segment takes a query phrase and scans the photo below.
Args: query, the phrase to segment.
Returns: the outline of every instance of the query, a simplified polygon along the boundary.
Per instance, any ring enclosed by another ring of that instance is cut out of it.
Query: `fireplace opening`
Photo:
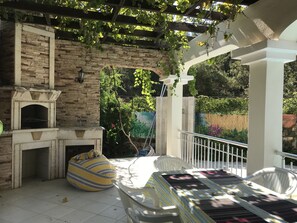
[[[94,149],[94,145],[81,145],[77,146],[66,146],[65,163],[65,174],[67,174],[68,168],[68,163],[69,161],[72,157],[81,153],[88,152],[93,149]]]
[[[33,129],[44,128],[48,128],[48,110],[46,107],[39,105],[28,105],[30,106],[23,107],[21,110],[21,129]]]
[[[45,180],[49,179],[49,148],[38,148],[40,149],[24,150],[22,153],[22,179],[25,180],[29,178],[39,178],[43,180]]]

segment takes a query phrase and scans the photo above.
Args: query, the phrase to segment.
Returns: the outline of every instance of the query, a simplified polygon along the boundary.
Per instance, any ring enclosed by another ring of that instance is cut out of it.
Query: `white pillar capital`
[[[170,75],[166,78],[162,80],[168,87],[167,102],[167,107],[166,112],[167,110],[166,119],[167,124],[166,131],[167,136],[166,147],[166,154],[178,157],[181,157],[181,149],[180,132],[179,132],[182,128],[182,109],[183,89],[183,85],[187,84],[191,80],[193,80],[193,76],[190,76],[183,74],[179,77],[176,75]],[[172,87],[177,79],[178,79],[177,85],[173,89]]]
[[[297,43],[292,41],[277,40],[266,40],[248,47],[242,48],[232,51],[232,58],[234,59],[241,60],[243,65],[251,65],[251,64],[263,61],[272,61],[286,63],[291,62],[296,60],[297,48]]]
[[[173,85],[175,81],[175,80],[179,79],[178,84],[185,85],[190,81],[194,79],[194,77],[193,76],[183,75],[182,74],[179,78],[177,75],[169,75],[169,76],[165,78],[160,80],[161,81],[168,86],[169,85]]]

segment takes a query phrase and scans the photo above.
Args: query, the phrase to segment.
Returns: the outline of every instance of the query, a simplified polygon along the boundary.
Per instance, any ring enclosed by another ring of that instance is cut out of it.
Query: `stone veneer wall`
[[[4,130],[6,130],[7,131],[11,129],[11,99],[12,89],[9,87],[0,87],[0,120],[3,122],[4,126]]]
[[[0,190],[4,189],[8,189],[11,188],[12,180],[12,136],[9,134],[4,134],[0,136],[0,142],[1,140],[0,147]]]
[[[27,87],[49,89],[49,37],[44,36],[29,32],[23,30],[21,37],[21,73],[22,71],[21,80],[22,86]]]
[[[11,23],[1,22],[0,41],[0,59],[1,57],[0,64],[0,86],[3,85],[13,85],[14,83],[14,44],[15,28],[14,23]]]
[[[100,107],[99,103],[100,97],[99,92],[100,86],[99,73],[101,69],[107,66],[130,68],[142,68],[151,70],[161,75],[161,70],[158,66],[160,61],[165,60],[165,56],[158,51],[154,50],[107,45],[103,45],[103,50],[91,49],[80,43],[61,40],[56,40],[55,57],[55,89],[63,91],[57,101],[57,127],[84,126],[99,126]],[[85,73],[85,80],[82,84],[75,82],[78,72],[82,67]]]

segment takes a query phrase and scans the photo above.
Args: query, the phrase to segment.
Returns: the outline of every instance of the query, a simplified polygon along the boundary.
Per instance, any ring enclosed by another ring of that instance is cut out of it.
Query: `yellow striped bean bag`
[[[104,155],[100,155],[97,151],[92,150],[89,152],[80,154],[71,158],[68,165],[67,180],[73,186],[82,190],[89,191],[98,191],[106,189],[112,187],[113,185],[112,181],[115,179],[116,175],[115,167],[112,165]]]

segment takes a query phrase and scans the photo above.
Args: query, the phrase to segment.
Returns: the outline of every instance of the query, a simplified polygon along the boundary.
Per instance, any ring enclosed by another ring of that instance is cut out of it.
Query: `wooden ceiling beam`
[[[140,30],[129,31],[128,29],[120,28],[119,28],[117,33],[120,34],[124,35],[133,36],[143,37],[155,39],[159,36],[159,32],[154,31]],[[56,19],[36,16],[32,16],[26,21],[23,22],[28,23],[42,25],[48,25],[50,22],[51,26],[59,26],[60,22]],[[73,29],[77,30],[80,29],[80,24],[77,22],[71,22],[64,27],[66,28]],[[7,18],[1,18],[1,20],[13,22],[15,21],[14,15],[9,13]],[[101,31],[108,33],[115,33],[114,30],[107,26],[103,26],[102,28],[103,30]]]
[[[113,23],[116,19],[120,10],[122,7],[125,1],[126,0],[120,0],[120,1],[119,5],[115,6],[113,9],[113,14],[112,21]]]
[[[113,14],[107,15],[103,14],[99,12],[94,12],[90,11],[86,13],[83,10],[64,7],[48,5],[34,3],[24,1],[26,2],[4,2],[0,4],[0,7],[10,8],[28,12],[48,14],[59,16],[75,18],[84,19],[96,20],[106,22],[112,22]],[[206,26],[195,26],[191,24],[182,22],[169,22],[168,28],[172,30],[192,32],[195,33],[200,33],[204,32],[207,28]],[[118,15],[114,22],[117,24],[122,24],[140,26],[144,26],[154,28],[159,28],[148,24],[138,22],[136,18],[130,16]]]
[[[107,37],[106,42],[120,45],[131,45],[138,46],[146,48],[159,49],[163,48],[166,49],[166,47],[165,46],[161,47],[161,45],[154,41],[140,40],[124,40],[118,41],[114,39],[111,37]]]
[[[154,41],[146,40],[132,40],[134,41],[128,40],[124,40],[118,41],[113,38],[109,36],[107,36],[104,43],[109,44],[122,45],[131,46],[135,46],[143,48],[156,49],[166,49],[166,46],[162,46],[158,43]],[[59,39],[69,40],[74,41],[78,41],[78,35],[71,32],[61,31],[62,30],[57,30],[56,33],[56,38]]]
[[[20,19],[23,22],[45,25],[50,25],[54,27],[60,27],[61,25],[60,20],[56,17],[63,17],[76,19],[66,24],[66,28],[77,30],[81,29],[81,19],[88,20],[100,21],[104,23],[113,23],[117,25],[125,25],[143,27],[149,27],[155,31],[139,30],[129,31],[129,29],[119,28],[117,32],[119,34],[139,37],[141,39],[135,40],[127,40],[117,41],[110,36],[109,33],[115,33],[108,25],[103,25],[101,30],[104,34],[104,36],[101,40],[105,43],[109,43],[122,45],[135,46],[147,48],[162,49],[167,47],[161,45],[164,41],[164,31],[157,23],[154,27],[153,25],[139,22],[135,17],[119,14],[122,8],[138,9],[143,11],[147,11],[182,16],[192,18],[202,13],[205,19],[211,20],[222,21],[228,18],[228,16],[218,12],[208,11],[202,11],[200,6],[208,0],[196,0],[196,2],[184,12],[179,11],[175,6],[169,6],[164,10],[150,4],[146,1],[132,0],[106,0],[103,4],[113,8],[112,14],[104,14],[99,11],[86,11],[78,9],[54,5],[50,5],[35,3],[32,1],[22,0],[24,1],[7,1],[0,3],[0,8],[8,8],[25,12],[24,20]],[[191,33],[203,33],[207,31],[207,26],[201,25],[194,25],[190,23],[182,22],[167,22],[167,28],[165,29],[176,31],[183,31]],[[62,38],[77,39],[78,35],[72,34],[60,34],[62,33],[59,29],[55,29],[59,36],[65,36]],[[247,5],[253,4],[259,0],[242,0],[240,4]],[[2,20],[15,21],[14,13],[10,13],[8,18],[1,18]],[[214,2],[227,2],[232,3],[232,0],[214,0]],[[187,35],[188,39],[192,39],[193,37]],[[90,0],[81,0],[85,2]]]

